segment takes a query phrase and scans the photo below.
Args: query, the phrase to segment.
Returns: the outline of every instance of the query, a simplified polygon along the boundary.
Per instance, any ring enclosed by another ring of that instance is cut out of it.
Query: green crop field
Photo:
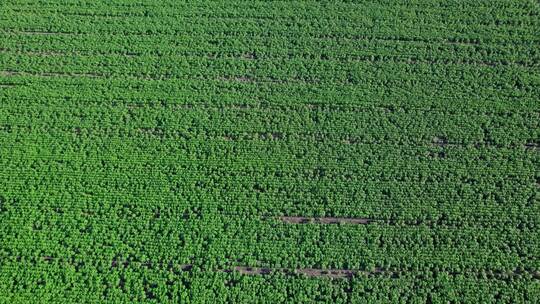
[[[525,303],[540,302],[540,3],[535,0],[361,0],[320,1],[174,0],[0,0],[0,303]]]

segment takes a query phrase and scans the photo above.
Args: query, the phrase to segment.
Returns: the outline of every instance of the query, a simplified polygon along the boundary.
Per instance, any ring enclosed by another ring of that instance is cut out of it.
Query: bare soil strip
[[[0,76],[25,76],[48,77],[80,77],[101,78],[105,78],[105,76],[100,74],[93,73],[61,72],[47,72],[35,73],[20,71],[0,71]]]
[[[300,274],[310,277],[346,278],[350,278],[359,274],[376,274],[384,272],[382,269],[378,268],[372,271],[366,271],[342,269],[327,269],[305,268],[296,269],[280,268],[252,267],[246,266],[235,266],[231,268],[220,269],[221,272],[230,273],[234,271],[244,275],[265,275],[277,272],[285,273],[289,275]],[[122,266],[125,268],[132,264],[140,266],[151,267],[155,265],[151,262],[139,262],[121,261],[113,260],[110,267],[118,267]],[[175,264],[169,263],[167,267],[179,269],[183,271],[191,271],[194,265],[190,264]],[[49,262],[55,259],[48,256],[44,256],[43,259],[48,262]],[[168,264],[161,263],[157,263],[158,265],[163,266]]]
[[[296,224],[305,224],[309,223],[324,224],[352,224],[359,225],[368,224],[374,222],[374,220],[365,218],[349,218],[327,217],[311,217],[289,216],[283,216],[278,218],[285,223]]]
[[[524,145],[524,148],[528,150],[533,150],[540,151],[540,144],[538,143],[533,142],[529,142]]]
[[[349,270],[347,269],[327,269],[305,268],[296,269],[278,268],[277,269],[256,267],[236,266],[233,269],[233,270],[245,275],[260,275],[269,274],[273,272],[280,272],[291,275],[295,274],[299,274],[304,275],[308,277],[331,278],[350,278],[356,275],[361,274],[367,274],[365,275],[382,273],[384,271],[382,269],[378,268],[372,271]]]
[[[314,278],[330,278],[334,279],[349,278],[360,275],[369,275],[388,274],[395,278],[404,271],[396,270],[388,270],[378,267],[371,270],[337,269],[301,268],[294,269],[288,268],[252,267],[248,266],[232,266],[228,268],[217,269],[213,271],[228,273],[237,272],[243,275],[266,275],[274,273],[282,273],[288,275],[303,275]],[[451,275],[462,275],[466,273],[476,274],[480,278],[487,276],[488,279],[505,279],[509,277],[515,277],[523,275],[531,275],[535,280],[540,280],[540,271],[532,269],[526,270],[515,269],[506,271],[484,269],[471,272],[446,272]],[[111,268],[124,267],[122,268],[133,267],[146,267],[150,268],[157,267],[166,267],[169,269],[175,269],[183,271],[192,271],[195,264],[177,264],[173,262],[148,262],[120,260],[112,259],[110,266]],[[49,263],[65,263],[75,265],[71,262],[50,256],[41,256],[43,261]],[[20,257],[16,260],[21,261]]]
[[[141,266],[148,267],[153,267],[157,265],[161,267],[165,266],[170,269],[174,268],[179,269],[183,271],[189,271],[193,268],[193,264],[175,264],[171,262],[167,263],[160,262],[156,263],[150,262],[151,261],[146,262],[130,261],[124,260],[126,261],[122,261],[114,259],[111,263],[111,267],[113,268],[122,266],[125,268],[131,265]]]
[[[251,77],[247,76],[239,76],[237,77],[218,77],[218,80],[223,81],[243,82],[247,82],[250,83],[255,82],[255,79]]]
[[[0,71],[0,76],[4,77],[13,76],[18,76],[19,74],[18,72],[10,71]]]

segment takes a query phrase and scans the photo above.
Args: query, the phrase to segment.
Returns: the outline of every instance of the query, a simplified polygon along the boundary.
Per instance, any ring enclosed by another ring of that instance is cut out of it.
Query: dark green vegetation
[[[487,0],[269,1],[8,0],[0,2],[0,303],[76,302],[299,303],[489,302],[528,303],[540,299],[540,7],[536,1]]]

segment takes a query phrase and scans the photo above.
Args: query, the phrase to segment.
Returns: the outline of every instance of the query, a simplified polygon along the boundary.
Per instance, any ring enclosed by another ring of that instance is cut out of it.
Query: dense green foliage
[[[368,302],[469,303],[489,302],[530,303],[540,299],[540,7],[537,1],[513,0],[228,1],[88,0],[6,0],[0,2],[0,303],[180,302],[185,303],[364,303]],[[283,221],[281,216],[354,218],[370,220],[365,224]],[[344,278],[318,274],[330,269],[351,270],[354,275]],[[265,273],[243,273],[234,267],[256,267]],[[306,269],[318,269],[317,275],[305,275]]]

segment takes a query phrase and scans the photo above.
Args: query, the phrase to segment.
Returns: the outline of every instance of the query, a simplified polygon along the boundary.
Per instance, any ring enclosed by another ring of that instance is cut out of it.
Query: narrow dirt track
[[[384,271],[382,269],[378,268],[372,271],[351,270],[345,269],[327,269],[305,268],[296,269],[278,268],[274,269],[270,268],[253,267],[239,266],[235,266],[233,270],[242,274],[247,275],[260,275],[269,274],[273,272],[281,272],[287,274],[301,274],[310,277],[316,277],[339,278],[349,278],[359,274],[374,274],[381,273]]]
[[[349,218],[327,217],[311,217],[289,216],[283,216],[278,219],[286,223],[295,224],[305,224],[309,223],[324,224],[354,224],[358,225],[369,224],[373,222],[373,219],[361,218]]]

